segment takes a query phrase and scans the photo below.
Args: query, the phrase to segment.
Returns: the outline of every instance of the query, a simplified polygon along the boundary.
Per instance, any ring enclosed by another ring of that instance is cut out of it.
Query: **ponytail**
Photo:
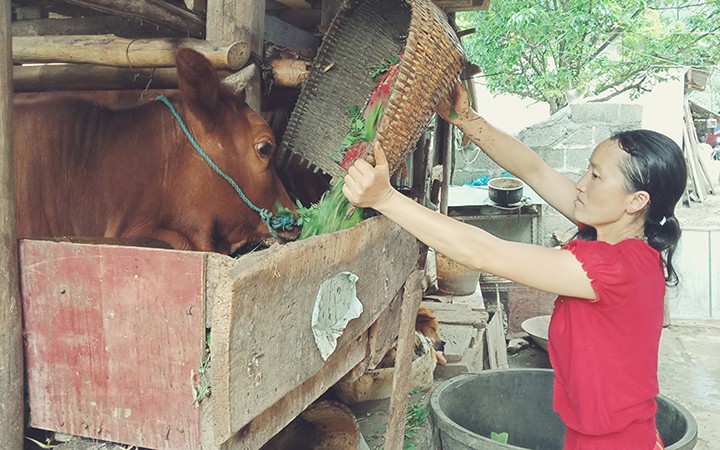
[[[649,130],[636,130],[618,133],[613,137],[628,156],[621,161],[620,166],[625,175],[629,191],[647,191],[650,197],[645,213],[645,224],[644,231],[649,245],[661,253],[666,272],[666,284],[677,285],[678,277],[673,264],[672,259],[681,235],[680,225],[673,212],[685,189],[687,180],[687,169],[682,151],[676,143],[665,135]]]

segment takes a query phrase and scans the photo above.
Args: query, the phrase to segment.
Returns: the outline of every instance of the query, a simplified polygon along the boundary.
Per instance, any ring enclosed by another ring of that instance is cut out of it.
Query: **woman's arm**
[[[543,291],[582,298],[594,299],[595,295],[585,271],[572,253],[566,250],[552,249],[530,244],[516,243],[500,239],[481,229],[461,222],[426,208],[396,191],[390,184],[387,164],[383,150],[376,143],[375,150],[376,167],[363,160],[358,160],[348,171],[342,191],[352,203],[361,207],[371,207],[395,222],[430,247],[456,261],[475,270],[491,273]]]
[[[455,87],[451,100],[453,104],[447,102],[441,103],[436,110],[445,120],[456,126],[493,160],[506,170],[521,179],[543,198],[546,202],[574,223],[573,205],[576,195],[574,183],[569,179],[552,168],[530,148],[512,136],[494,127],[470,108],[467,92],[459,81]]]

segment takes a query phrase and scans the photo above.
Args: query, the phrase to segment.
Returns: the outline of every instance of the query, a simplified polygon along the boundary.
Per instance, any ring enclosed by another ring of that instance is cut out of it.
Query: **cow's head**
[[[246,104],[243,90],[220,80],[216,71],[204,56],[190,49],[180,49],[176,56],[179,90],[183,101],[178,108],[199,145],[222,171],[236,183],[250,202],[258,208],[267,210],[277,215],[279,206],[296,214],[296,209],[273,167],[272,160],[277,150],[272,131],[263,118]],[[272,234],[257,212],[251,209],[231,185],[217,173],[193,150],[192,164],[187,168],[198,173],[187,174],[188,181],[196,184],[198,197],[192,202],[213,219],[211,242],[212,250],[230,254],[243,244],[266,241]],[[284,240],[294,239],[299,232],[296,228],[292,230],[277,230],[277,235]]]

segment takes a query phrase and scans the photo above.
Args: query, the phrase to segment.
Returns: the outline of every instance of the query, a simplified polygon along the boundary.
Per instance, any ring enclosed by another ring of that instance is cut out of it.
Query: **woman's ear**
[[[634,214],[644,210],[650,201],[650,195],[645,191],[638,191],[633,193],[630,202],[625,210],[630,214]]]

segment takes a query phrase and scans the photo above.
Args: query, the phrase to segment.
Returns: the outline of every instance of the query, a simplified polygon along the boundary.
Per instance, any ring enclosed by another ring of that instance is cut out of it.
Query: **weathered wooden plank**
[[[393,379],[393,387],[390,404],[387,431],[384,446],[385,450],[403,450],[407,401],[410,388],[411,368],[415,345],[415,325],[417,313],[422,300],[422,292],[420,286],[420,282],[423,275],[421,271],[414,271],[405,283],[401,311],[401,320],[399,332],[397,354]]]
[[[0,285],[3,286],[0,296],[0,361],[0,422],[0,445],[9,449],[23,449],[24,412],[23,385],[22,323],[18,283],[17,245],[15,227],[14,169],[12,146],[12,62],[9,57],[11,46],[10,24],[11,20],[11,9],[10,2],[1,2],[0,7]]]
[[[85,63],[122,67],[175,67],[175,55],[178,49],[185,47],[192,48],[206,56],[215,68],[237,70],[244,66],[250,55],[247,42],[236,41],[225,44],[216,44],[209,41],[194,39],[128,39],[110,35],[81,35],[76,36],[54,36],[51,40],[41,36],[21,36],[13,38],[12,54],[14,63],[45,63],[52,62]]]
[[[305,50],[316,51],[320,44],[320,38],[304,30],[294,26],[276,17],[266,14],[264,26],[264,38],[265,40],[291,50]]]
[[[375,369],[387,352],[394,344],[400,327],[401,307],[404,292],[400,291],[371,327],[369,331],[369,344],[370,352],[367,361],[367,366],[363,372],[368,369]],[[351,381],[357,378],[352,378],[347,381]],[[361,372],[358,376],[362,375]]]
[[[279,401],[264,411],[230,439],[222,445],[221,450],[237,450],[258,449],[268,441],[324,393],[355,365],[361,361],[365,356],[368,343],[366,334],[364,334],[344,348],[341,353],[332,355],[324,365],[311,377],[305,382],[291,390]]]
[[[490,320],[485,333],[488,358],[488,364],[490,369],[508,368],[507,349],[505,338],[505,333],[503,327],[503,318],[504,312],[501,304],[498,304],[496,312]]]
[[[25,327],[28,391],[34,427],[76,435],[152,448],[200,448],[199,409],[193,405],[193,380],[200,367],[205,345],[205,327],[203,290],[204,254],[145,248],[24,240],[20,244],[21,274]]]
[[[220,277],[212,276],[222,284],[211,289],[214,294],[211,316],[213,343],[211,347],[213,398],[217,431],[216,438],[223,443],[260,413],[281,399],[296,385],[302,384],[326,364],[316,346],[310,325],[313,308],[320,284],[340,272],[349,271],[358,275],[357,294],[364,307],[363,315],[350,322],[337,343],[336,353],[365,332],[387,306],[415,267],[418,255],[417,240],[382,216],[365,221],[352,229],[284,245],[271,251],[248,255],[241,258]],[[213,271],[213,257],[209,260],[208,273]]]

